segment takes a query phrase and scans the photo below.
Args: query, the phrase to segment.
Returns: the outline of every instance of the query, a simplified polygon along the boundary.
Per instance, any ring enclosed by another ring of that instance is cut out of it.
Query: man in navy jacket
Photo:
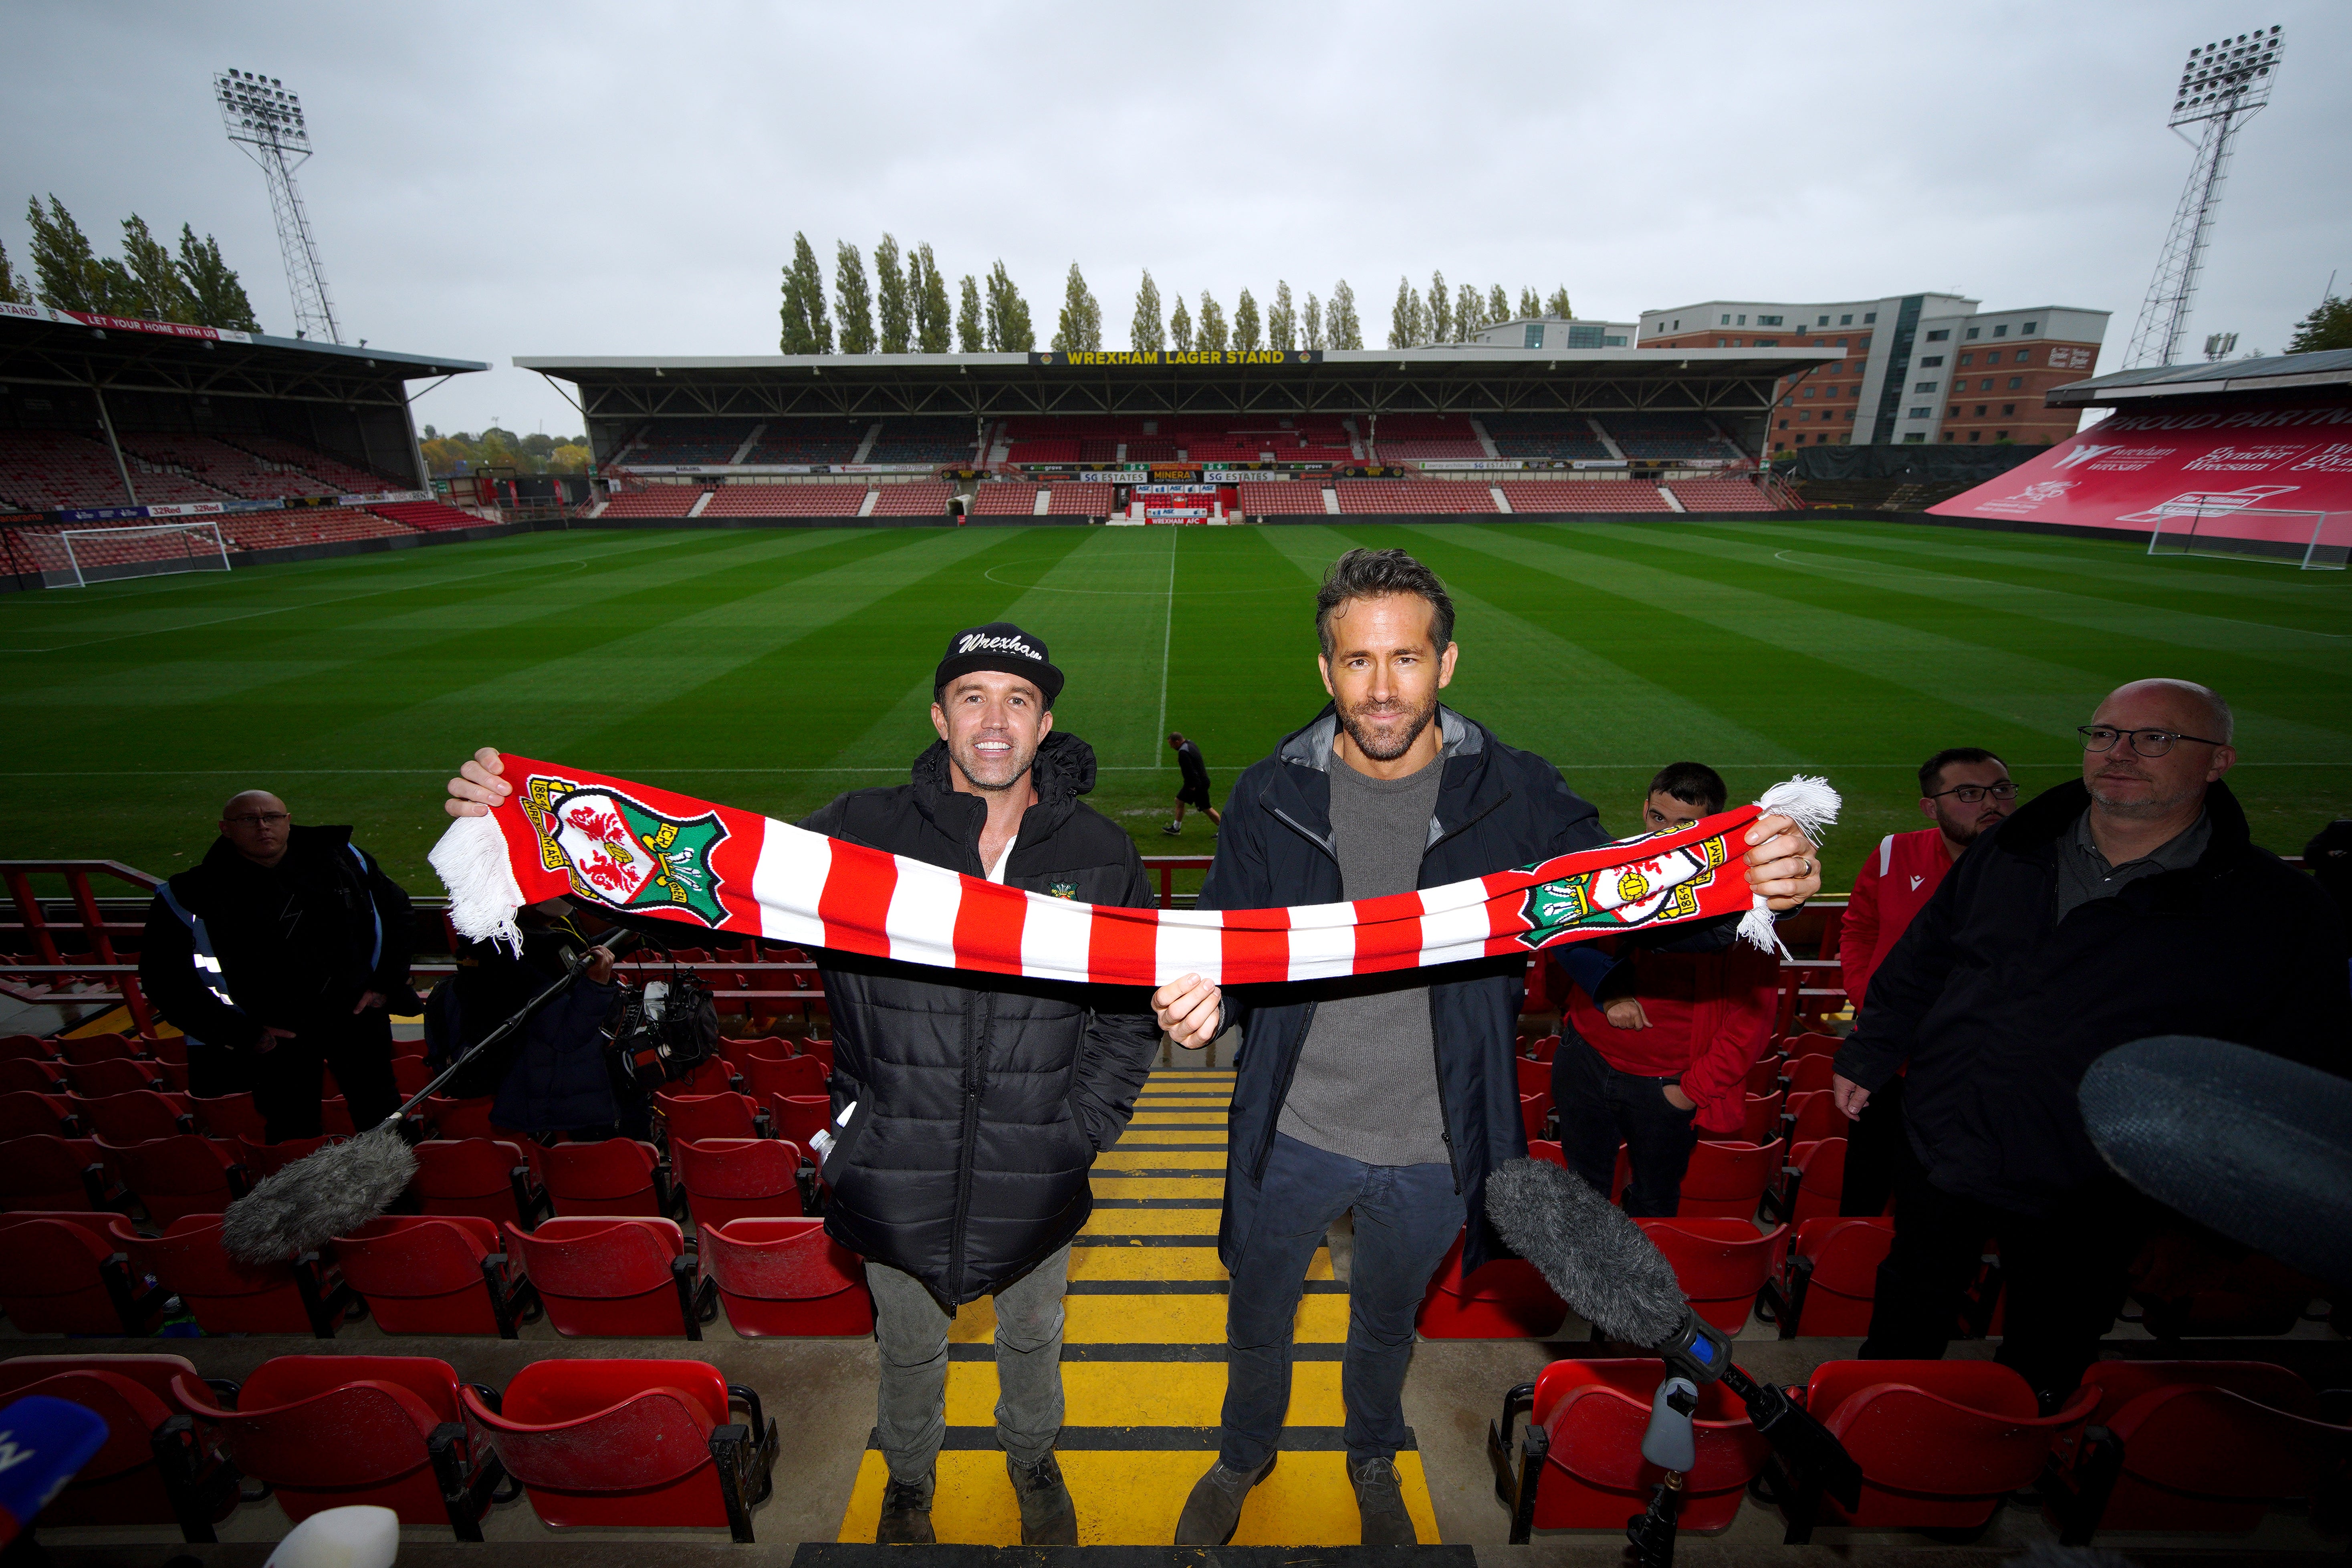
[[[1526,1152],[1513,1053],[1526,960],[1508,956],[1386,976],[1249,988],[1245,997],[1189,975],[1154,995],[1159,1020],[1180,1047],[1201,1047],[1231,1024],[1244,1030],[1233,1104],[1220,1252],[1228,1272],[1228,1380],[1220,1456],[1186,1501],[1175,1542],[1216,1545],[1231,1539],[1250,1489],[1271,1468],[1288,1396],[1291,1327],[1306,1271],[1333,1219],[1354,1210],[1349,1337],[1342,1372],[1349,1468],[1368,1545],[1414,1542],[1392,1458],[1407,1436],[1400,1404],[1419,1300],[1458,1235],[1468,1270],[1500,1252],[1483,1215],[1483,1184],[1493,1167]],[[1355,900],[1447,884],[1607,842],[1595,811],[1547,763],[1437,702],[1456,665],[1451,602],[1436,575],[1402,551],[1351,550],[1330,568],[1317,602],[1323,678],[1334,702],[1238,780],[1200,902],[1204,909],[1287,906]],[[1748,880],[1778,908],[1795,906],[1820,886],[1813,847],[1782,818],[1768,817],[1749,830]]]

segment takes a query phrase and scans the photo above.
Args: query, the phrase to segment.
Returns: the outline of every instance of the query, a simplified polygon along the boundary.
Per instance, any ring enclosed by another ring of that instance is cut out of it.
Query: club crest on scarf
[[[1538,949],[1556,942],[1568,931],[1591,928],[1622,929],[1692,918],[1699,912],[1699,896],[1728,859],[1727,840],[1721,835],[1652,858],[1593,870],[1531,888],[1524,894],[1520,915],[1529,928],[1516,937],[1527,948]]]
[[[616,909],[681,913],[717,928],[726,918],[711,854],[729,834],[716,811],[684,819],[669,817],[631,796],[605,786],[581,787],[572,781],[543,775],[530,776],[520,805],[538,836],[541,862],[547,869],[565,873],[575,895]]]

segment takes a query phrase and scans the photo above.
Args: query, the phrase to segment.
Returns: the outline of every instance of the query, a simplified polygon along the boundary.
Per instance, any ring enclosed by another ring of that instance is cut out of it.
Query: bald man
[[[2176,1032],[2234,1041],[2345,1074],[2352,1024],[2343,924],[2319,887],[2252,843],[2244,813],[2223,781],[2237,759],[2230,706],[2211,689],[2179,679],[2147,679],[2117,688],[2081,729],[2083,775],[2021,805],[1963,856],[1874,974],[1856,1028],[1837,1055],[1833,1094],[1852,1116],[1908,1060],[1901,1118],[1919,1165],[1898,1190],[1895,1246],[1879,1273],[1865,1359],[1940,1357],[1989,1235],[1997,1240],[2006,1293],[2006,1335],[1996,1358],[2021,1373],[2050,1410],[2075,1389],[2122,1303],[2127,1268],[2154,1215],[2105,1166],[2085,1133],[2075,1094],[2089,1063],[2113,1047]]]
[[[342,826],[297,826],[282,799],[256,789],[235,795],[221,810],[218,837],[199,865],[164,882],[150,909],[141,955],[141,983],[154,1007],[189,1037],[190,1088],[198,1096],[251,1090],[272,1142],[321,1132],[322,1068],[331,1068],[356,1126],[365,1128],[391,1114],[400,1101],[391,1069],[390,1003],[409,1008],[410,900]]]

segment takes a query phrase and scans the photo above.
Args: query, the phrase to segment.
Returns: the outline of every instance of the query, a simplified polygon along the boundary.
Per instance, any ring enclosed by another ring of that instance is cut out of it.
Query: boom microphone
[[[2336,1287],[2352,1286],[2352,1083],[2320,1069],[2244,1046],[2196,1037],[2170,1036],[2140,1040],[2108,1052],[2092,1064],[2079,1088],[2080,1105],[2092,1142],[2131,1184],[2200,1224]]]
[[[593,949],[583,948],[567,962],[565,971],[474,1046],[457,1054],[440,1073],[381,1122],[349,1140],[327,1145],[263,1178],[247,1194],[230,1204],[223,1216],[222,1244],[230,1257],[258,1266],[312,1250],[382,1215],[396,1202],[417,1173],[417,1161],[402,1131],[404,1118],[474,1060],[525,1026],[539,1008],[570,987],[590,965]],[[597,943],[617,956],[640,939],[638,933],[623,928]]]

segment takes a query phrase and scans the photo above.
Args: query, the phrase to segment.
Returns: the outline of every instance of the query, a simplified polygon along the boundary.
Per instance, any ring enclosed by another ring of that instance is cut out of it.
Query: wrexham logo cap
[[[1034,682],[1043,693],[1046,708],[1051,708],[1064,684],[1064,674],[1050,662],[1045,643],[1012,624],[998,622],[961,631],[951,637],[935,674],[934,689],[943,688],[955,678],[980,669],[1016,674]]]

